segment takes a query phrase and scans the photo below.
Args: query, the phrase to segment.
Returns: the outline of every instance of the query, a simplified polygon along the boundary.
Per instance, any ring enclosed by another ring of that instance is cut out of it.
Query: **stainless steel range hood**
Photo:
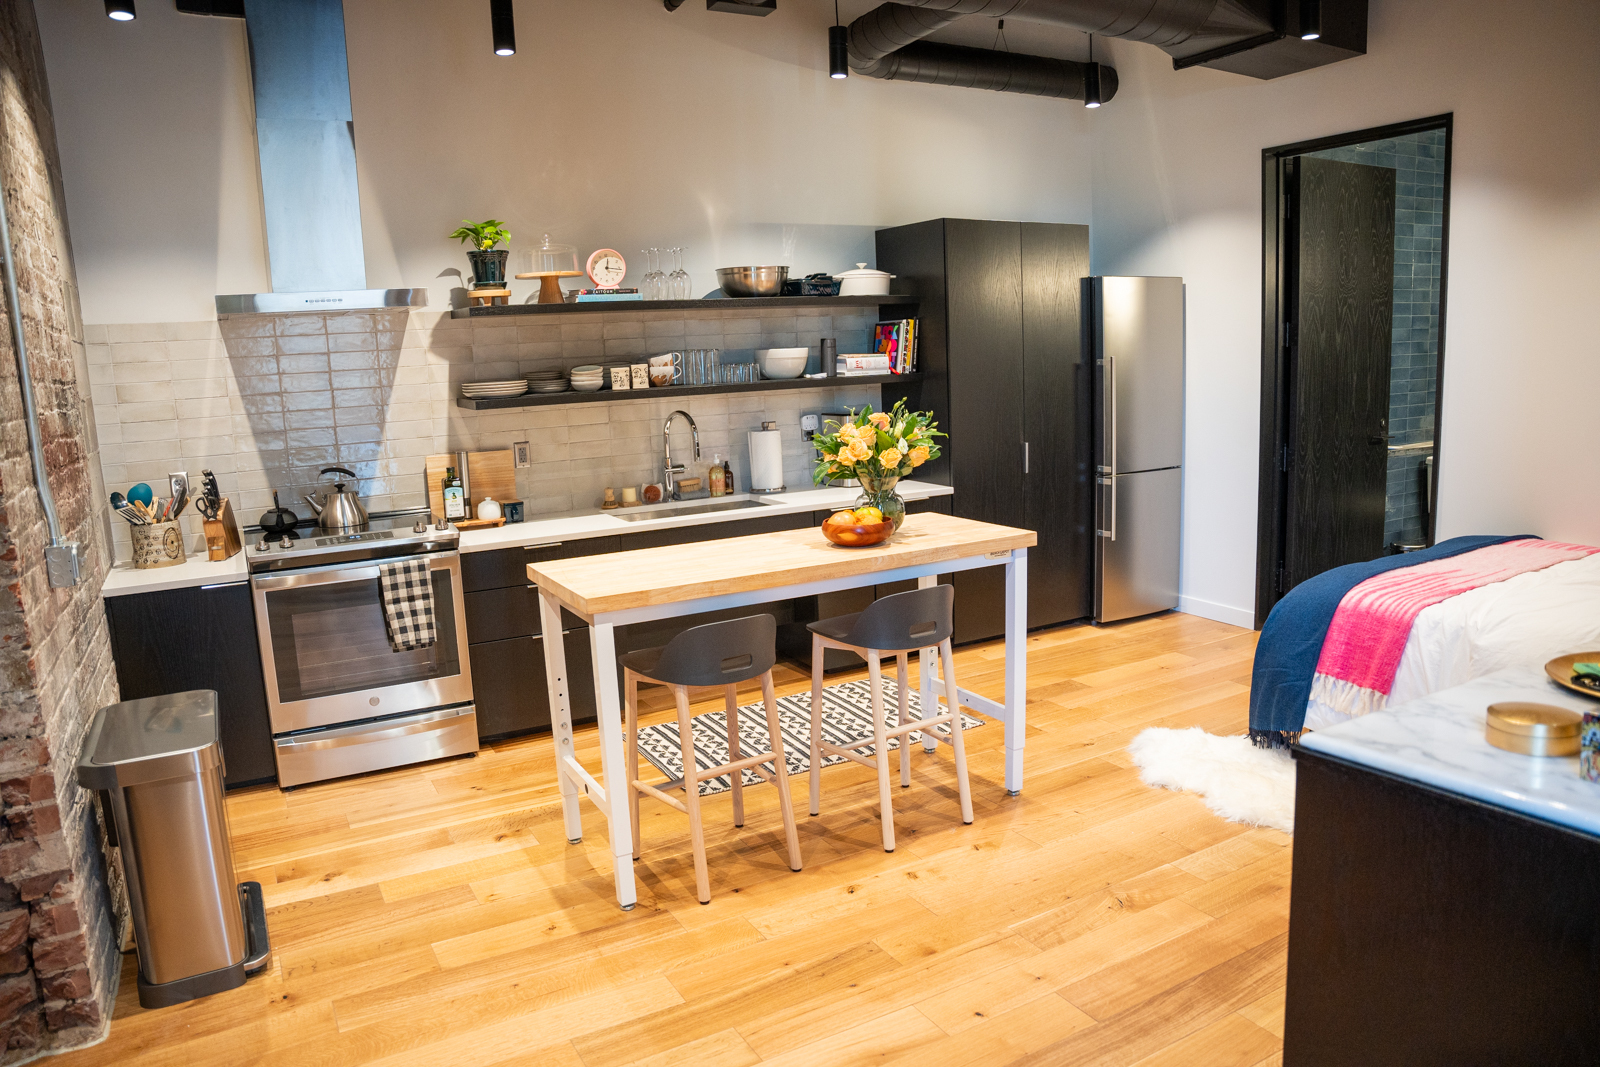
[[[244,9],[250,52],[264,216],[273,292],[267,293],[216,296],[218,315],[425,306],[427,289],[366,289],[366,285],[342,0],[245,0]]]

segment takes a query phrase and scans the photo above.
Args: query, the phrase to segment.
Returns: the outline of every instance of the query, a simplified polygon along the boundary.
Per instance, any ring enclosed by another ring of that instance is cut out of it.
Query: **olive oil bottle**
[[[455,467],[448,467],[442,482],[444,517],[448,522],[467,519],[464,487]]]

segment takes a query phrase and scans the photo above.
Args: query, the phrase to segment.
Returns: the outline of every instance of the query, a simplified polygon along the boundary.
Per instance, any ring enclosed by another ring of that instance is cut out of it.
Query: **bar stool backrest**
[[[775,665],[776,621],[769,613],[699,625],[680,632],[663,647],[660,657],[648,676],[658,681],[679,685],[699,687],[719,686],[741,682],[764,674]]]
[[[953,587],[943,584],[891,595],[878,599],[859,615],[845,643],[859,647],[883,651],[902,651],[940,645],[953,631]]]

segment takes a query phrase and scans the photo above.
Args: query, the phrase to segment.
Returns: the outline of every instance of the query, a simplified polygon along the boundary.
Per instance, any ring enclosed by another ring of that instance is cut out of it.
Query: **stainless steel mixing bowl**
[[[743,298],[754,297],[775,297],[780,295],[788,273],[788,266],[744,266],[716,269],[717,277],[724,294],[729,297]]]

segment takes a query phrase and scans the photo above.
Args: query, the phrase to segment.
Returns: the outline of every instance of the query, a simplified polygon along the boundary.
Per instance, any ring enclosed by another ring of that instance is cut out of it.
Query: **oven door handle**
[[[254,588],[268,590],[354,582],[379,579],[380,571],[377,565],[353,567],[348,564],[331,564],[324,567],[314,568],[285,573],[252,576],[250,580]],[[457,553],[437,553],[403,558],[423,558],[429,561],[431,570],[449,569],[452,561],[457,558]]]
[[[451,720],[474,713],[472,707],[445,710],[386,729],[374,730],[367,726],[345,728],[340,730],[322,732],[319,737],[302,740],[286,738],[275,741],[275,748],[288,752],[338,748],[392,739],[441,729]]]

